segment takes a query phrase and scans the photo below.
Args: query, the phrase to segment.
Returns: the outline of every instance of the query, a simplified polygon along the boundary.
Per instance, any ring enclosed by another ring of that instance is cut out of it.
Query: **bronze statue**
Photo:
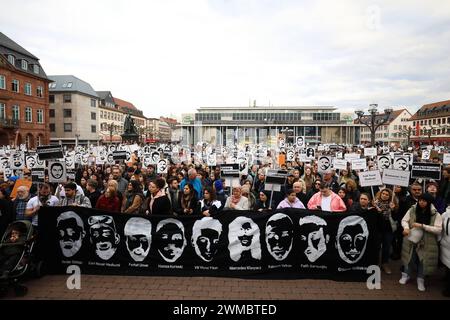
[[[124,134],[137,134],[137,130],[135,126],[134,119],[132,118],[130,113],[127,113],[129,114],[125,117],[124,124]]]

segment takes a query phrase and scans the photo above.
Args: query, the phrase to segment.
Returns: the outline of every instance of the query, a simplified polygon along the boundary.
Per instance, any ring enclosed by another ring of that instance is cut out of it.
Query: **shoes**
[[[392,274],[392,270],[390,268],[388,264],[382,264],[382,269],[385,273],[389,275],[390,274]]]
[[[403,272],[402,271],[402,276],[400,280],[399,279],[399,283],[403,285],[407,283],[410,279],[410,277],[407,273]]]
[[[418,290],[422,292],[425,291],[424,280],[424,278],[417,278],[417,284]]]

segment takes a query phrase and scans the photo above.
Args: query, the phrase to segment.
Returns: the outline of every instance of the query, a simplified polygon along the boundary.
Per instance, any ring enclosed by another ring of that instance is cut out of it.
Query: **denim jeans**
[[[404,272],[411,276],[411,270],[414,268],[418,269],[417,270],[417,277],[420,278],[424,278],[423,269],[423,262],[420,262],[419,258],[416,251],[416,247],[415,249],[414,247],[412,257],[410,261],[408,266],[404,266]]]

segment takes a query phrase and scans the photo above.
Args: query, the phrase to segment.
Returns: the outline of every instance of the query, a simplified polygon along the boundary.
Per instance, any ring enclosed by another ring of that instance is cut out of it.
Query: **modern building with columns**
[[[289,142],[294,143],[296,136],[305,136],[308,144],[326,143],[347,144],[359,144],[360,130],[360,125],[354,125],[351,119],[344,119],[341,113],[336,111],[337,107],[329,106],[301,106],[295,107],[254,106],[250,107],[200,107],[195,114],[183,114],[180,126],[182,134],[182,144],[187,145],[195,144],[200,141],[217,145],[250,144],[262,144],[270,146],[276,146],[279,137],[283,137]]]

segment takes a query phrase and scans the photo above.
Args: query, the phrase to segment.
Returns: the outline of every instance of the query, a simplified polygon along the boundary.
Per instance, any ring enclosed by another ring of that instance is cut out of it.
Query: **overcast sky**
[[[318,105],[333,105],[343,110],[366,107],[371,103],[377,103],[383,109],[388,106],[408,106],[413,112],[423,104],[450,99],[450,1],[443,0],[413,1],[367,1],[199,0],[149,0],[145,1],[93,0],[62,1],[58,0],[0,0],[1,7],[7,6],[9,10],[0,10],[1,31],[39,58],[44,69],[48,75],[72,74],[90,83],[96,91],[110,90],[114,96],[132,102],[148,116],[177,116],[203,106],[247,106],[255,100],[257,105],[288,106]]]

